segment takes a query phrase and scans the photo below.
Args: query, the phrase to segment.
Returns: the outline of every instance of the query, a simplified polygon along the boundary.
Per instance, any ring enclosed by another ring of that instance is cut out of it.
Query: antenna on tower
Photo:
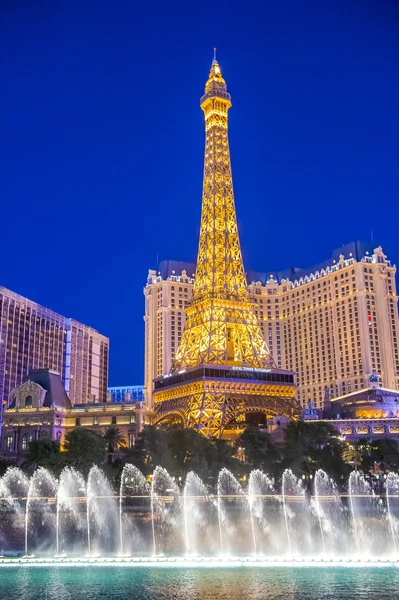
[[[217,50],[214,46],[213,50],[214,52],[213,61],[216,62],[216,50]]]

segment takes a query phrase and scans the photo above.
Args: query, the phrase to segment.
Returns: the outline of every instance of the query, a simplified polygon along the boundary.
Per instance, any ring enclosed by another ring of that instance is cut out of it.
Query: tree
[[[108,462],[113,463],[113,454],[117,448],[125,445],[126,440],[123,434],[119,428],[109,427],[104,430],[103,437],[106,442],[106,444],[108,455]]]
[[[352,444],[348,443],[343,452],[343,458],[345,462],[353,466],[355,471],[358,471],[361,465],[362,461],[362,451],[361,447],[359,443],[354,443]]]
[[[166,432],[165,436],[171,462],[171,467],[174,474],[184,478],[189,471],[194,471],[200,476],[206,468],[206,463],[204,453],[209,443],[208,439],[200,434],[195,429],[176,429]]]
[[[335,479],[337,483],[347,475],[348,468],[343,459],[343,443],[339,438],[338,432],[331,424],[324,422],[315,422],[309,423],[299,420],[290,422],[285,431],[285,442],[283,450],[283,466],[291,468],[297,475],[308,475],[313,477],[316,470],[322,469]]]
[[[360,439],[347,443],[347,444],[343,451],[343,458],[345,462],[353,467],[356,472],[360,469],[365,473],[368,473],[373,465],[374,461],[371,455],[371,448],[369,440],[365,439]]]
[[[43,467],[53,471],[57,471],[60,463],[60,445],[58,441],[52,440],[49,438],[39,438],[31,441],[29,445],[29,452],[26,460],[23,466],[29,469],[35,469],[39,467]]]
[[[224,467],[231,471],[234,474],[238,474],[241,472],[245,471],[245,468],[235,456],[236,449],[231,443],[226,440],[215,438],[209,440],[204,451],[204,470],[198,475],[211,486],[216,487],[217,479],[220,470]]]
[[[235,446],[237,451],[242,451],[245,458],[245,462],[252,469],[260,469],[274,475],[281,461],[281,452],[273,442],[268,433],[259,429],[259,427],[251,426],[246,428],[236,441]]]
[[[5,473],[9,467],[14,466],[16,464],[6,459],[0,459],[0,477],[2,477]]]
[[[170,474],[184,478],[188,471],[195,471],[201,479],[212,485],[216,483],[217,477],[220,470],[225,467],[235,473],[244,470],[243,466],[235,457],[235,447],[226,440],[214,439],[208,439],[192,429],[171,429],[167,431],[160,430],[153,426],[145,426],[138,435],[134,449],[127,449],[125,461],[135,464],[145,475],[151,474],[157,465],[165,468]]]
[[[126,460],[134,464],[146,475],[151,474],[158,465],[170,470],[172,466],[172,463],[167,442],[167,432],[157,429],[156,427],[146,425],[137,437],[134,449],[126,451]]]
[[[64,445],[65,453],[63,453],[65,462],[75,467],[80,470],[86,475],[93,464],[101,465],[104,461],[106,450],[106,440],[89,429],[77,428],[68,432],[65,437]]]
[[[399,446],[396,441],[389,438],[381,438],[373,442],[371,446],[371,457],[375,463],[378,463],[382,471],[390,470],[395,471],[399,471]]]

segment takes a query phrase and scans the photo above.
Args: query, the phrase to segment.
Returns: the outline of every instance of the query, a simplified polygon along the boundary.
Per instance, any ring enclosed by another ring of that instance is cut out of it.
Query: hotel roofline
[[[304,269],[293,267],[280,271],[272,271],[262,272],[250,270],[246,273],[248,285],[255,284],[259,282],[263,285],[273,282],[278,284],[286,282],[290,282],[295,285],[300,285],[308,282],[315,278],[322,276],[337,269],[343,260],[345,266],[357,262],[373,262],[373,256],[375,252],[375,244],[356,241],[342,246],[333,251],[331,258],[311,267]],[[179,280],[184,270],[189,281],[195,279],[196,263],[171,260],[164,260],[160,262],[155,274],[163,280]],[[390,261],[386,258],[386,264],[390,266]]]
[[[0,295],[3,294],[22,304],[23,305],[28,304],[37,308],[45,312],[50,314],[57,319],[66,322],[73,323],[79,326],[82,326],[95,333],[107,340],[110,339],[91,326],[83,323],[71,317],[68,317],[58,312],[24,296],[16,292],[14,292],[3,286],[0,286]]]

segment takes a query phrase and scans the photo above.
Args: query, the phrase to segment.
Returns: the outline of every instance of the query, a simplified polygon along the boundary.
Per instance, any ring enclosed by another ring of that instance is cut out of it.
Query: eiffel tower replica
[[[283,414],[292,416],[295,405],[294,373],[275,369],[271,355],[265,342],[248,292],[239,239],[234,199],[228,136],[228,112],[231,106],[231,98],[215,54],[200,106],[204,112],[206,136],[200,237],[192,303],[186,310],[186,323],[170,374],[154,381],[154,394],[155,423],[170,425],[178,423],[195,428],[206,436],[226,436],[233,426],[238,432],[246,414],[261,413],[268,417]]]

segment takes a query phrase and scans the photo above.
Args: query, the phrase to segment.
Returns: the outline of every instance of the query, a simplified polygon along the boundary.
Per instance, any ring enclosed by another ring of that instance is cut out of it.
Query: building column
[[[390,324],[390,316],[388,308],[387,291],[387,277],[386,272],[381,270],[382,264],[380,267],[374,268],[375,301],[378,327],[378,348],[380,352],[381,360],[381,370],[383,374],[383,387],[395,389],[395,380],[394,359],[392,349],[392,338]]]

